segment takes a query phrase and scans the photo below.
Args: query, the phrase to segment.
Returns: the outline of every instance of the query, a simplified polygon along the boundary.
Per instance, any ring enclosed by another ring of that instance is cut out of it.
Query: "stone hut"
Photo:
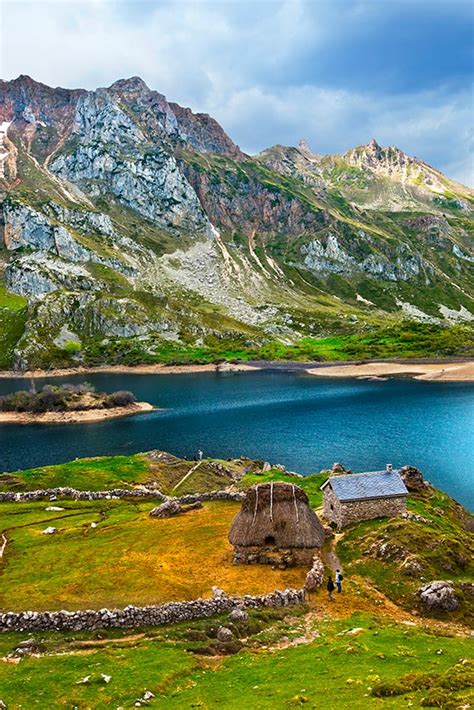
[[[234,562],[241,564],[274,564],[282,567],[299,565],[310,566],[316,553],[323,544],[325,536],[321,523],[309,505],[308,497],[302,489],[294,484],[281,482],[253,485],[247,492],[240,511],[233,520],[229,534],[229,540],[234,547]]]
[[[398,471],[387,465],[387,470],[355,474],[332,476],[322,485],[324,513],[325,517],[340,528],[357,521],[387,516],[392,517],[402,515],[406,510],[406,498],[408,491]]]

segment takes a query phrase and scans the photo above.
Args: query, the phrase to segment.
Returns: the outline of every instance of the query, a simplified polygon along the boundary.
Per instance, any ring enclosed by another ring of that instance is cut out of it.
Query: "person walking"
[[[334,583],[331,576],[329,576],[328,579],[326,587],[327,589],[328,595],[328,599],[333,602],[333,594],[335,587]]]
[[[342,593],[342,586],[343,576],[339,569],[337,569],[335,579],[338,593]]]

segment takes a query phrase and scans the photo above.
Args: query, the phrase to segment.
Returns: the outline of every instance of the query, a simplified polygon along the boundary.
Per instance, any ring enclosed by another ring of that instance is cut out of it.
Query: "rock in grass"
[[[42,533],[43,534],[47,535],[54,534],[57,532],[57,528],[53,527],[50,526],[43,530]]]
[[[232,641],[234,637],[232,632],[229,628],[224,626],[220,626],[218,629],[217,634],[217,639],[221,642],[228,642]]]
[[[427,610],[453,611],[457,609],[459,605],[459,601],[454,588],[450,581],[435,580],[419,588],[417,592],[421,602]]]
[[[76,684],[89,684],[91,676],[90,675],[83,677],[83,678],[76,682]]]
[[[229,621],[234,622],[246,622],[249,618],[249,614],[245,609],[241,608],[237,608],[232,610],[228,616]]]
[[[166,518],[174,516],[180,514],[183,510],[181,505],[176,500],[170,499],[161,504],[161,505],[154,508],[150,511],[150,516],[160,518]]]

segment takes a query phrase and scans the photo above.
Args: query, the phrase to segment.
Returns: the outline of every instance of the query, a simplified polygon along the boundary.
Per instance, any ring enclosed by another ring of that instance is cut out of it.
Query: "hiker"
[[[203,457],[203,452],[202,450],[198,450],[198,453],[199,461],[201,461]]]
[[[342,586],[343,576],[339,569],[337,569],[336,572],[336,577],[335,577],[338,594],[342,592]]]
[[[331,576],[328,576],[328,581],[326,586],[328,594],[328,599],[333,602],[333,592],[335,588],[335,586]]]

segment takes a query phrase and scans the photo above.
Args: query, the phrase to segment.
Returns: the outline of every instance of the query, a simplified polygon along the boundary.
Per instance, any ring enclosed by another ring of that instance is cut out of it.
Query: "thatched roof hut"
[[[311,561],[313,553],[324,544],[324,532],[321,524],[314,511],[310,508],[307,495],[301,488],[293,484],[284,482],[276,482],[253,485],[247,492],[240,511],[233,520],[229,534],[229,541],[235,547],[235,562],[274,562],[274,557],[268,560],[261,554],[261,550],[300,550],[301,554],[295,554],[287,564]]]

